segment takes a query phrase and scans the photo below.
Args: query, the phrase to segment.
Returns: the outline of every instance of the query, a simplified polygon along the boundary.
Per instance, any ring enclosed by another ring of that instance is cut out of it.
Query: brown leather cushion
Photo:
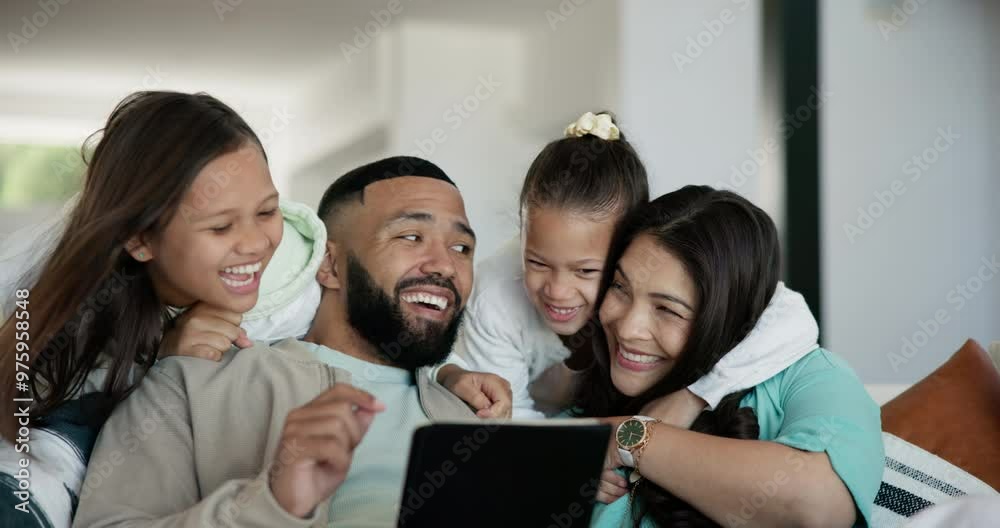
[[[987,353],[978,343],[970,339],[947,361],[932,373],[886,404],[881,409],[883,430],[895,435],[940,457],[970,473],[1000,491],[1000,374]]]

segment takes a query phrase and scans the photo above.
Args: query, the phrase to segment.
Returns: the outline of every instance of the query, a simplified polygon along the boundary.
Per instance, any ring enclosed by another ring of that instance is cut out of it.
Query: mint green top
[[[870,521],[873,504],[883,475],[884,457],[879,409],[849,366],[834,354],[821,348],[817,348],[777,375],[753,388],[740,402],[756,412],[760,428],[759,439],[772,441],[805,451],[827,453],[835,471],[850,491],[859,512],[856,526],[865,527]],[[630,525],[628,494],[610,504],[595,503],[591,527],[618,528]],[[723,525],[741,525],[756,512],[752,495],[740,511],[734,511]],[[787,473],[792,473],[802,465],[790,458]],[[646,518],[642,527],[656,526]]]
[[[331,498],[328,528],[346,527],[357,528],[396,526],[412,435],[415,429],[430,422],[421,406],[414,376],[408,370],[373,364],[314,343],[302,342],[325,364],[351,372],[351,384],[372,394],[386,405],[386,410],[376,415],[368,431],[356,449],[346,480]]]

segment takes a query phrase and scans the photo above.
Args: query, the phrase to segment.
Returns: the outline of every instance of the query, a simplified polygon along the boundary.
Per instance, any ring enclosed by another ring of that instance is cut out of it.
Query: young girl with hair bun
[[[599,285],[613,233],[623,216],[649,200],[647,173],[643,163],[609,113],[586,113],[565,128],[564,136],[547,144],[530,165],[519,197],[521,234],[479,265],[476,274],[476,289],[468,305],[463,331],[448,362],[435,373],[439,381],[454,392],[467,395],[476,379],[465,371],[490,372],[504,377],[511,384],[514,418],[538,418],[557,413],[570,402],[579,372],[591,366],[600,335],[595,313]],[[687,426],[696,415],[674,416],[679,399],[701,401],[711,409],[725,396],[765,381],[816,347],[818,327],[801,295],[779,285],[758,324],[717,365],[685,390],[659,399],[648,410],[666,421]],[[481,410],[488,407],[493,396],[484,392],[472,404]],[[640,369],[650,359],[637,355],[626,359]],[[660,264],[653,258],[646,263],[653,272]]]

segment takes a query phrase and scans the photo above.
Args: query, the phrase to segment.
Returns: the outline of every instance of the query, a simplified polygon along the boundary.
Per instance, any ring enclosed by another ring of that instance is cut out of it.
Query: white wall
[[[983,7],[988,1],[925,2],[905,20],[897,14],[898,31],[892,31],[892,3],[866,0],[826,0],[821,7],[821,82],[833,93],[821,122],[824,343],[848,359],[866,382],[913,382],[940,364],[970,336],[985,344],[1000,335],[1000,274],[959,305],[956,287],[971,280],[975,288],[982,257],[1000,256],[1000,234],[997,118],[1000,84],[996,73],[1000,48],[996,34],[1000,9]],[[960,136],[941,153],[932,150],[940,128]],[[853,242],[845,231],[845,223],[859,226],[859,207],[880,215],[853,232]],[[927,158],[936,160],[918,174],[910,159],[928,150]],[[884,208],[872,193],[881,193],[887,204],[895,181],[898,195]],[[917,340],[914,349],[903,349],[904,339]]]
[[[989,56],[987,70],[990,74],[990,95],[985,110],[993,118],[988,120],[990,136],[988,149],[991,153],[990,159],[992,190],[987,189],[987,207],[993,214],[985,220],[994,228],[986,230],[992,233],[994,240],[1000,243],[1000,169],[1000,130],[1000,58],[1000,32],[995,30],[1000,22],[1000,2],[986,2],[986,11],[981,23],[987,28]],[[991,350],[995,365],[1000,369],[1000,293],[1000,286],[994,285],[994,294],[986,297],[987,301],[986,338],[992,340]]]
[[[515,112],[520,104],[521,79],[527,64],[524,38],[516,29],[491,26],[458,26],[416,22],[402,27],[394,64],[393,120],[389,133],[389,153],[413,155],[429,159],[443,168],[455,181],[462,192],[470,222],[479,237],[477,256],[485,257],[516,231],[514,196],[535,147],[533,138],[525,137],[518,128]]]
[[[389,84],[383,130],[388,139],[382,150],[371,142],[329,152],[323,161],[294,175],[292,196],[314,204],[329,181],[366,158],[417,152],[441,165],[461,186],[473,224],[480,234],[480,258],[516,232],[516,198],[527,167],[544,144],[560,137],[563,127],[585,110],[612,110],[648,165],[654,197],[687,184],[726,185],[758,202],[781,223],[779,154],[770,155],[759,165],[747,151],[762,148],[769,127],[761,127],[761,8],[759,0],[716,0],[705,2],[631,0],[624,2],[548,2],[522,14],[514,23],[465,25],[402,19],[372,45],[386,51],[380,59],[389,63],[376,69],[388,77],[376,82]],[[490,73],[503,85],[456,129],[443,113],[473,92],[479,75]],[[673,53],[690,54],[692,63],[677,67]],[[429,143],[434,128],[441,128],[447,140]],[[365,92],[344,95],[344,100],[367,100]],[[419,152],[417,141],[431,148]],[[701,50],[689,48],[689,37]]]
[[[402,18],[380,34],[358,59],[375,63],[362,68],[345,68],[340,76],[365,74],[373,79],[372,84],[329,92],[324,103],[320,97],[313,111],[325,117],[315,121],[317,133],[341,122],[353,124],[365,117],[356,107],[369,108],[378,119],[364,119],[373,129],[347,142],[330,142],[319,160],[294,172],[290,195],[315,207],[326,187],[341,174],[358,165],[388,155],[417,155],[437,163],[451,176],[462,191],[470,220],[478,236],[477,260],[488,256],[518,231],[516,199],[529,164],[547,142],[561,137],[564,127],[585,110],[613,109],[617,92],[618,24],[615,4],[589,1],[560,14],[558,2],[548,2],[504,22],[483,18],[474,23],[441,22],[424,17]],[[558,22],[552,24],[545,12],[558,13]]]
[[[758,126],[760,114],[761,6],[758,0],[717,0],[694,2],[675,0],[631,0],[621,3],[620,92],[620,116],[629,139],[636,144],[651,173],[652,196],[658,196],[687,184],[726,185],[760,204],[773,216],[780,217],[779,204],[760,195],[760,169],[747,152],[762,146]],[[749,160],[748,170],[733,180],[732,173]],[[772,157],[762,164],[768,165],[777,161]]]

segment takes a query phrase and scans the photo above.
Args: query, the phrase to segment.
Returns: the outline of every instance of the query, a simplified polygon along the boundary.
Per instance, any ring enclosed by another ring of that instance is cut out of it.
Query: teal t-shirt
[[[320,360],[327,364],[351,372],[351,384],[376,396],[386,406],[386,410],[376,415],[363,439],[355,450],[347,477],[330,500],[330,514],[328,528],[350,527],[357,528],[395,526],[403,500],[403,486],[413,431],[430,422],[421,405],[414,375],[406,370],[367,362],[320,345],[303,342]]]
[[[850,367],[840,358],[821,348],[817,348],[777,375],[753,388],[741,401],[742,406],[751,407],[756,413],[760,428],[759,439],[772,441],[805,451],[826,452],[835,471],[848,488],[860,513],[855,526],[868,526],[874,501],[883,475],[884,453],[881,432],[880,410]],[[596,503],[590,526],[602,528],[619,528],[630,525],[629,498],[627,494],[611,504]],[[753,511],[753,496],[743,511],[732,512],[734,517],[728,525],[740,525]],[[789,473],[802,467],[789,459]],[[643,527],[655,527],[648,518],[643,521]]]

